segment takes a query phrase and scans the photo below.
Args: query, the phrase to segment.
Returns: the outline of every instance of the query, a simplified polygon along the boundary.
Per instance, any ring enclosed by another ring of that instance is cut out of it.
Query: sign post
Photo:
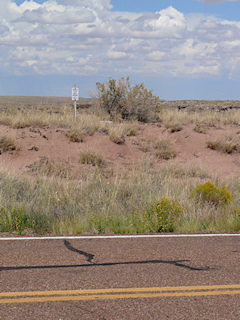
[[[76,113],[77,109],[76,106],[76,102],[79,98],[79,88],[75,87],[77,86],[75,84],[74,87],[72,89],[72,99],[74,102],[74,118],[76,122]]]

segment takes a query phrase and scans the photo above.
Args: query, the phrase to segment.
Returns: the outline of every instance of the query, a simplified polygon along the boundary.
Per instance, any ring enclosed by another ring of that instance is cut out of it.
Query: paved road
[[[198,319],[212,320],[217,319],[240,320],[240,236],[230,237],[148,238],[116,239],[69,239],[47,240],[0,241],[0,320],[18,319],[55,320],[103,320],[166,319],[177,320]]]

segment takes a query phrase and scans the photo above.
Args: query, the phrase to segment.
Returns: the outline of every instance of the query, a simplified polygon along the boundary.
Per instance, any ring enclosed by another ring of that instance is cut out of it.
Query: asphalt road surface
[[[224,237],[155,238],[73,239],[55,239],[12,241],[8,240],[0,241],[0,320],[22,319],[39,320],[115,320],[154,319],[186,320],[190,319],[221,320],[240,320],[240,236],[230,236]]]

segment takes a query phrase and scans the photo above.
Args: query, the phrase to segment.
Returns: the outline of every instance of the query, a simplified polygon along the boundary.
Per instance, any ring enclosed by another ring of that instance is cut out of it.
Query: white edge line
[[[28,240],[52,240],[73,239],[83,239],[81,240],[90,239],[120,239],[141,238],[174,238],[195,237],[219,237],[240,236],[240,233],[229,234],[227,233],[225,234],[170,234],[172,235],[168,234],[146,235],[120,235],[106,236],[102,235],[96,236],[62,236],[32,237],[4,237],[0,238],[0,241],[9,241]]]

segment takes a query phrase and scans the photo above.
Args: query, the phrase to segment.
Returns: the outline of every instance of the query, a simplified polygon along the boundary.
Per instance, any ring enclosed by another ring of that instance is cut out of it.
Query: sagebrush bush
[[[233,201],[229,191],[227,190],[225,186],[219,187],[215,186],[214,184],[210,182],[206,182],[206,183],[196,186],[194,190],[192,192],[189,198],[193,198],[200,202],[207,202],[217,206],[227,204]]]
[[[156,113],[160,111],[161,107],[159,98],[153,95],[152,91],[145,88],[144,83],[137,84],[133,87],[130,86],[129,78],[126,79],[122,78],[117,81],[111,78],[105,83],[96,83],[97,89],[97,96],[99,103],[100,107],[104,109],[108,113],[112,119],[117,115],[121,115],[121,119],[133,119],[137,120],[141,122],[149,122],[155,120],[156,116],[155,117]]]

